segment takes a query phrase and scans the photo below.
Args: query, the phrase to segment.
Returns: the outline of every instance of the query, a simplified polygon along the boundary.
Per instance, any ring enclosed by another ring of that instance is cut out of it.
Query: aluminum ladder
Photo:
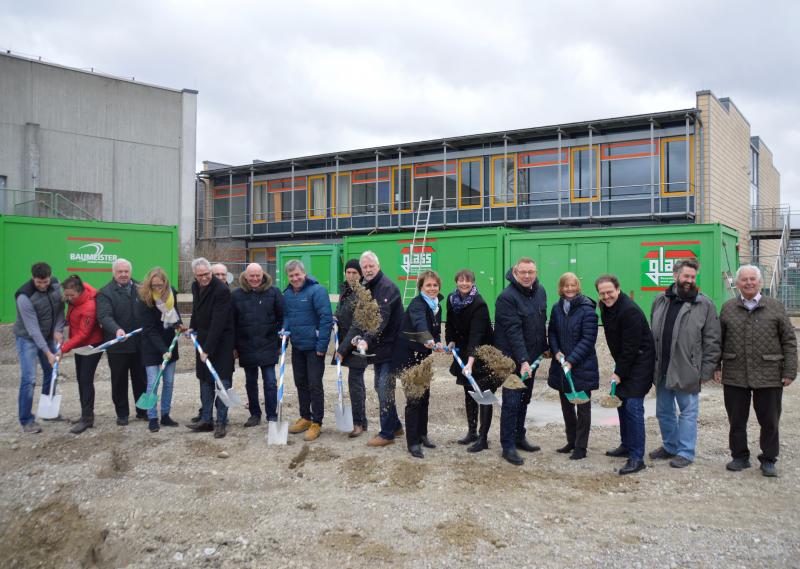
[[[406,307],[417,293],[417,276],[420,272],[426,242],[433,199],[432,195],[428,199],[426,203],[421,196],[419,202],[412,240],[407,261],[404,265],[406,276],[403,292],[403,305]],[[421,244],[418,242],[418,234],[422,231]]]

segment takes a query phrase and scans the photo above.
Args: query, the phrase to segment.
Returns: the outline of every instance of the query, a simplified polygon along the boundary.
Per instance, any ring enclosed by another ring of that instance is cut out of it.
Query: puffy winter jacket
[[[417,295],[410,303],[403,317],[400,333],[394,345],[391,367],[392,373],[396,373],[417,363],[426,356],[433,352],[422,343],[411,339],[405,332],[429,332],[433,338],[434,342],[441,342],[441,322],[442,310],[441,303],[435,315],[421,295]],[[444,298],[439,294],[440,301]]]
[[[141,343],[141,357],[143,366],[150,366],[161,365],[164,356],[175,336],[175,328],[182,324],[180,317],[174,325],[168,325],[166,329],[162,320],[162,314],[156,305],[149,307],[141,301],[136,305],[137,317],[142,326]],[[177,362],[179,358],[179,350],[177,344],[172,353],[171,362]],[[177,290],[172,289],[173,298],[177,298]],[[213,365],[218,363],[212,360]]]
[[[103,333],[96,316],[96,300],[97,290],[87,283],[83,283],[84,290],[74,301],[69,304],[67,311],[67,320],[69,328],[69,338],[62,346],[61,351],[65,354],[75,348],[90,345],[96,345],[102,343]]]
[[[283,296],[277,288],[272,286],[272,279],[268,274],[264,274],[261,284],[254,289],[249,285],[243,272],[239,279],[239,288],[232,292],[233,323],[235,336],[235,346],[239,356],[239,365],[244,368],[277,364],[280,351],[280,339],[278,335],[284,320],[284,311]]]
[[[323,353],[327,352],[332,330],[332,313],[327,290],[308,274],[300,291],[295,291],[291,284],[284,291],[285,309],[285,329],[291,333],[290,338],[293,349]]]
[[[569,312],[565,314],[563,296],[552,308],[548,329],[550,348],[554,357],[559,351],[572,366],[571,374],[576,391],[596,390],[599,386],[599,367],[595,347],[598,330],[598,320],[595,310],[595,301],[579,293],[571,302]],[[571,391],[560,363],[553,359],[548,378],[548,386],[561,391]]]
[[[509,270],[506,277],[510,284],[503,290],[496,300],[495,317],[495,346],[505,354],[513,359],[519,368],[524,361],[531,363],[548,349],[546,322],[547,299],[545,290],[537,279],[530,288],[522,287],[513,276],[513,271]]]

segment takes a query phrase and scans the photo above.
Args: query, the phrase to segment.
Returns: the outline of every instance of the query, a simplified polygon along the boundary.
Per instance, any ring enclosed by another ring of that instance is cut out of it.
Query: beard
[[[677,293],[682,297],[687,297],[696,295],[698,291],[696,284],[697,283],[686,282],[682,283],[678,283],[677,289]]]

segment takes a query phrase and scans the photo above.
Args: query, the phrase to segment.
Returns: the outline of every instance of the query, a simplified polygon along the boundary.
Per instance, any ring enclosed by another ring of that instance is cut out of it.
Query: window
[[[690,164],[687,165],[686,157],[686,137],[675,137],[661,140],[661,155],[662,195],[674,197],[694,192],[690,184],[692,168],[694,140],[690,138],[690,145],[689,154]]]
[[[548,202],[554,202],[558,200],[559,184],[559,168],[561,173],[561,189],[566,191],[569,187],[568,149],[562,149],[560,157],[558,149],[548,149],[544,150],[524,153],[518,156],[519,165],[518,172],[518,199],[521,204]]]
[[[377,168],[377,177],[376,174],[376,169],[365,169],[352,172],[352,215],[359,215],[375,213],[378,202],[378,189],[385,190],[388,196],[389,176],[389,167]],[[380,204],[379,210],[383,212],[389,211],[389,201],[385,197],[385,203]]]
[[[7,184],[7,176],[3,175],[0,175],[0,190],[2,190],[6,188]]]
[[[458,206],[461,208],[474,208],[482,206],[482,169],[483,161],[481,158],[461,159],[459,163],[458,188],[458,197],[459,201]]]
[[[279,221],[284,221],[292,219],[305,219],[306,189],[306,177],[294,177],[294,185],[292,185],[292,178],[269,180],[266,201],[267,222]]]
[[[228,185],[214,185],[213,195],[215,199],[233,197],[246,196],[247,184],[243,183],[238,184]]]
[[[602,145],[601,150],[601,186],[603,198],[613,198],[627,196],[649,196],[651,192],[651,162],[659,153],[659,144],[655,140],[651,148],[650,140],[640,140]],[[659,171],[654,168],[653,175],[654,184],[659,182]]]
[[[456,161],[448,161],[446,171],[443,161],[420,164],[414,166],[414,200],[417,204],[421,198],[424,203],[433,197],[432,209],[443,209],[445,205],[445,185],[443,175],[447,177],[448,196],[451,200],[451,204],[455,204],[456,182]]]
[[[401,168],[395,167],[392,168],[392,204],[391,209],[392,213],[409,212],[412,210],[412,171],[411,166],[402,166]]]
[[[516,157],[513,153],[506,156],[493,156],[491,159],[491,206],[514,206],[516,202]]]
[[[338,216],[349,216],[351,213],[351,176],[350,172],[338,173],[338,180],[336,174],[333,175],[333,190],[335,197],[335,202],[336,206],[335,213]]]
[[[267,182],[263,181],[257,181],[253,183],[252,206],[252,214],[253,222],[256,223],[265,222],[267,218]]]
[[[597,147],[593,147],[590,151],[589,147],[580,147],[571,149],[571,160],[570,185],[572,194],[570,199],[575,202],[582,202],[599,199],[597,188],[598,168],[599,170]]]
[[[308,219],[320,219],[326,217],[326,175],[310,176],[309,181],[308,206]]]

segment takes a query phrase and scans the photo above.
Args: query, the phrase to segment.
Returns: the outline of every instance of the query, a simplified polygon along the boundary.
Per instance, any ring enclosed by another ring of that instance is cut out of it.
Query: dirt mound
[[[132,467],[126,454],[118,448],[113,448],[110,453],[109,460],[106,466],[97,472],[97,477],[102,479],[115,478],[121,478],[126,472],[130,471]]]
[[[396,461],[389,475],[389,480],[392,486],[405,489],[415,489],[423,487],[423,481],[429,470],[428,466],[424,464],[420,464],[419,461],[413,462],[406,460],[401,461]]]

